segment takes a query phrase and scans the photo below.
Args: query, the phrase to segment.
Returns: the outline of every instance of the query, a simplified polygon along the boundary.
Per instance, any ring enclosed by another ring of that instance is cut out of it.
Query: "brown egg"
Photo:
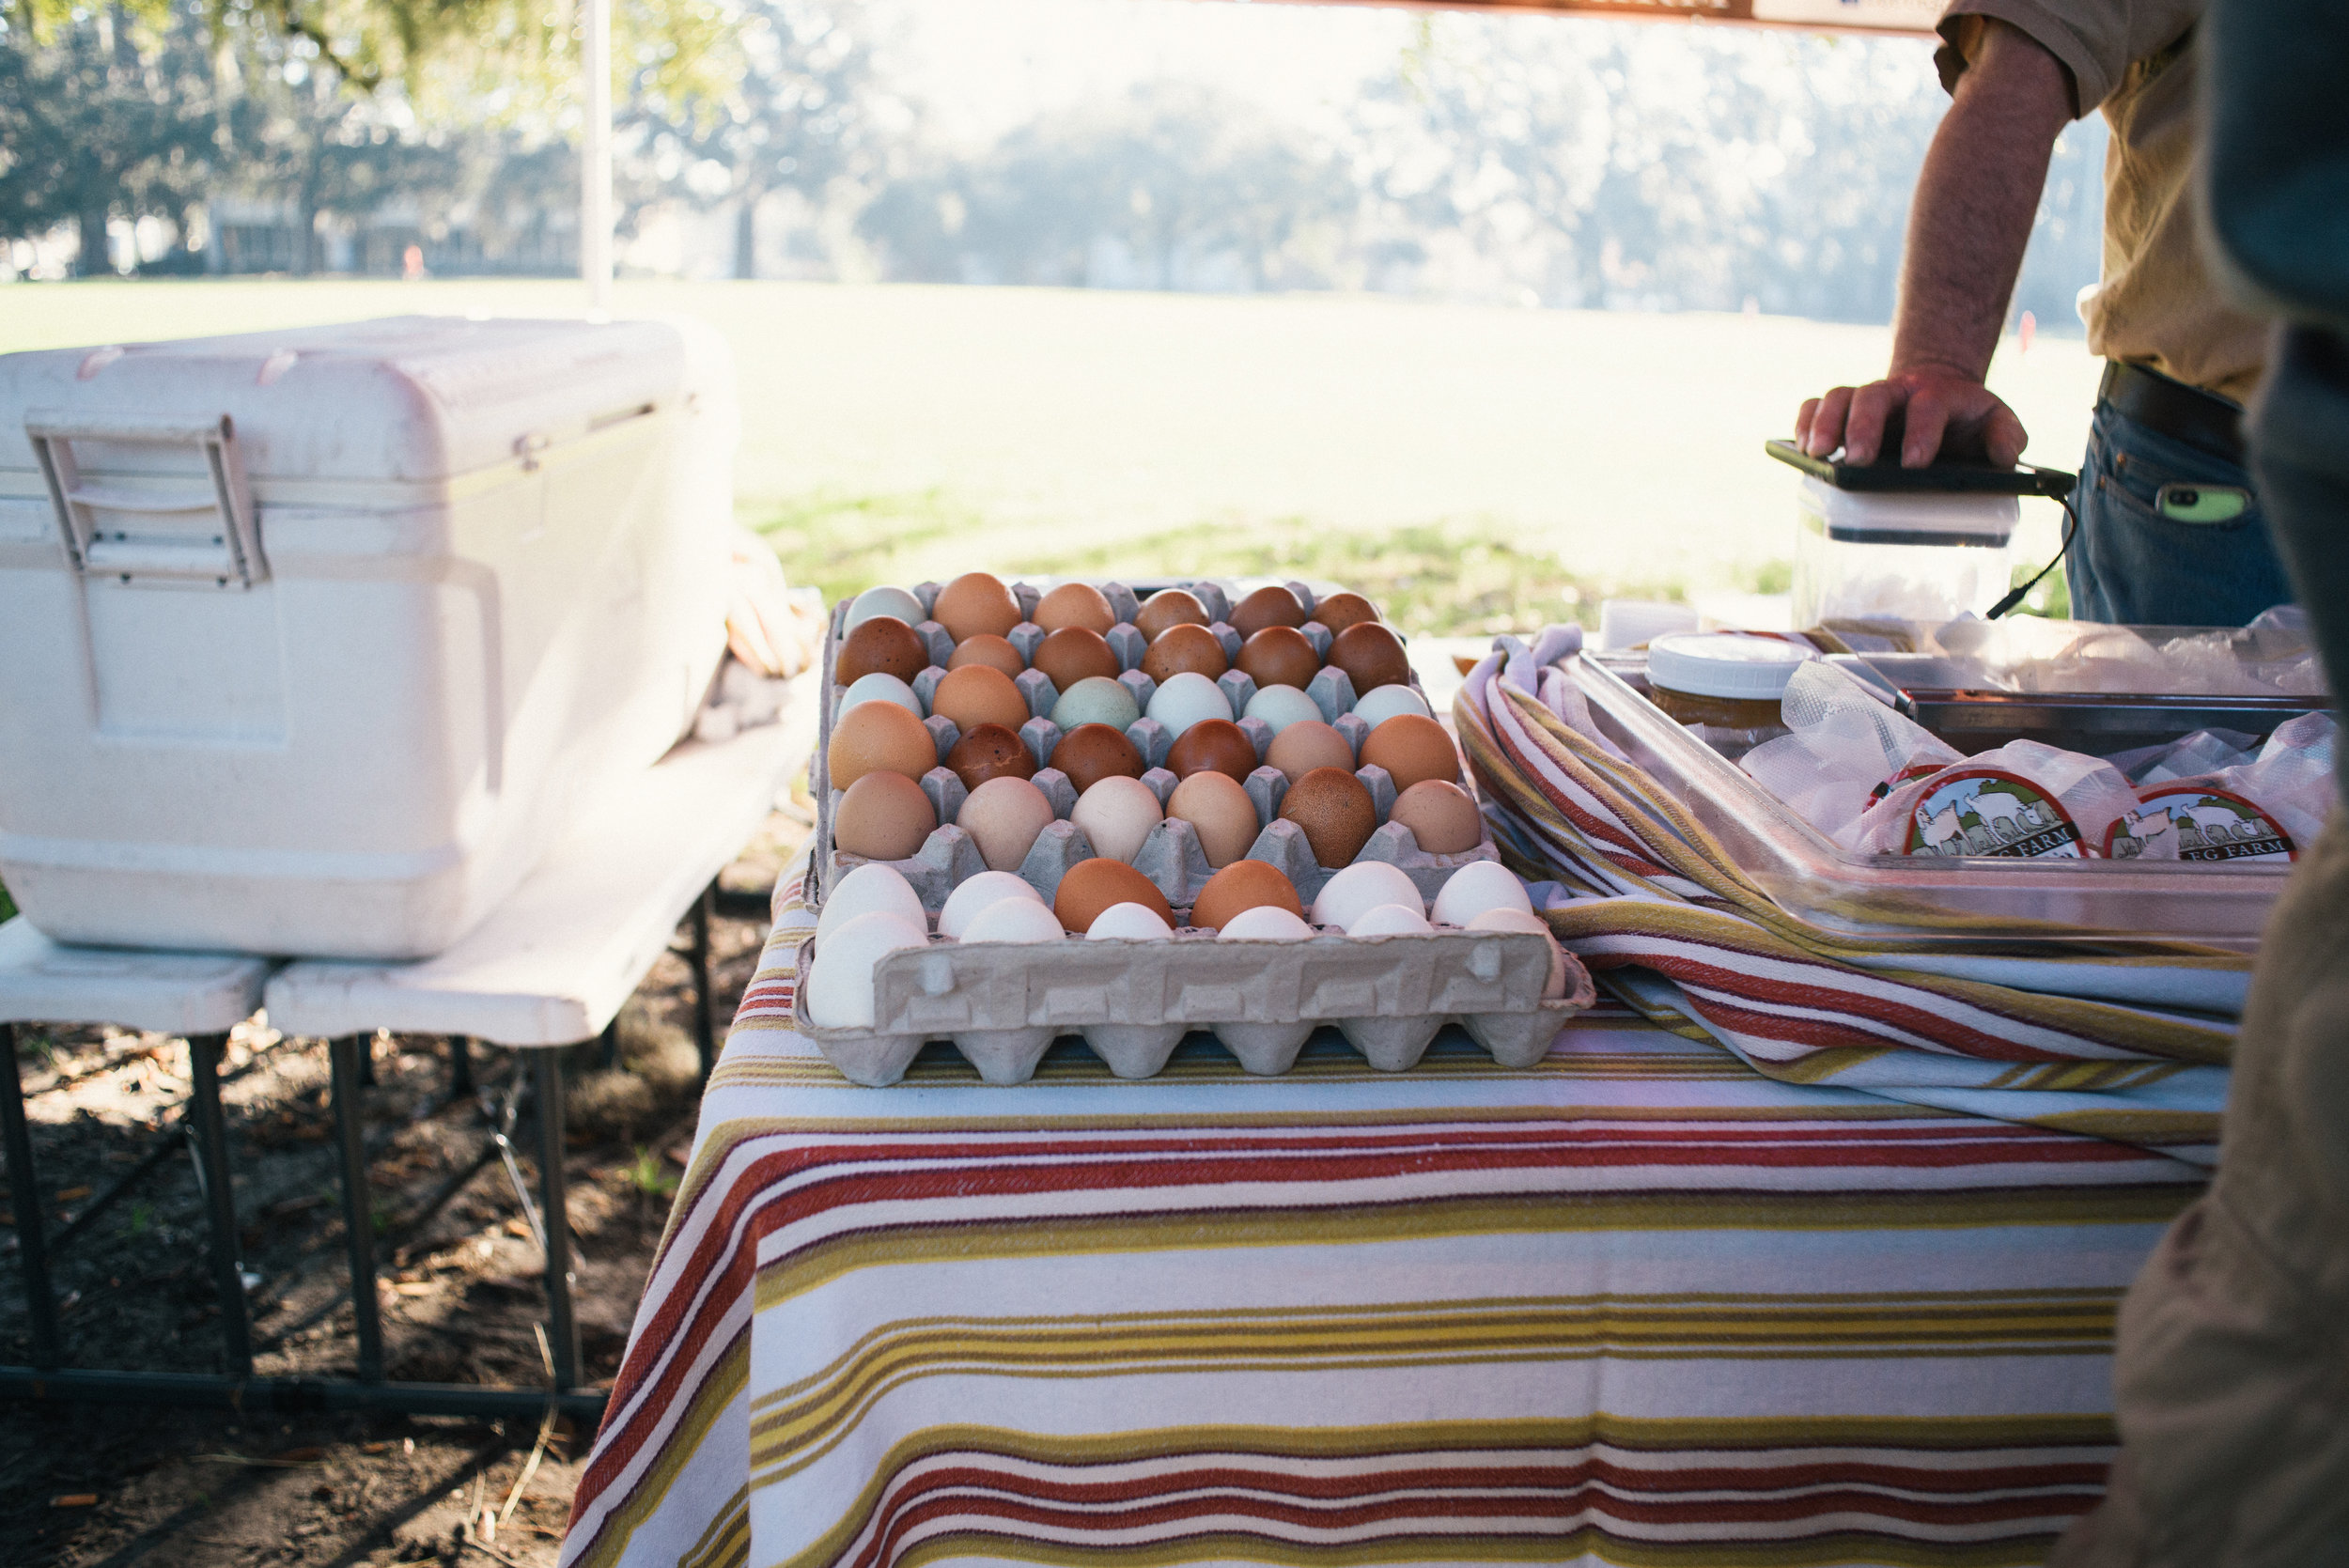
[[[1379,618],[1376,610],[1367,599],[1356,594],[1341,592],[1319,600],[1310,619],[1326,627],[1334,633],[1353,625],[1364,622],[1377,622]]]
[[[930,661],[927,646],[910,626],[894,616],[876,615],[848,631],[835,660],[834,682],[845,687],[870,673],[885,673],[910,683]]]
[[[1043,596],[1034,615],[1034,623],[1050,633],[1072,627],[1088,630],[1104,637],[1116,623],[1114,613],[1107,598],[1097,589],[1085,583],[1074,582],[1059,585]]]
[[[1162,893],[1145,876],[1124,862],[1097,857],[1072,865],[1060,880],[1052,907],[1065,929],[1081,936],[1109,907],[1125,902],[1140,903],[1164,919],[1171,929],[1174,924],[1173,913]]]
[[[1000,580],[985,572],[971,572],[957,578],[941,590],[932,607],[932,616],[958,642],[980,634],[1005,635],[1022,619],[1016,598]]]
[[[1090,723],[1077,726],[1065,735],[1049,756],[1049,765],[1066,774],[1080,796],[1101,779],[1114,775],[1139,779],[1144,770],[1142,755],[1131,740],[1122,732],[1107,724]]]
[[[1283,908],[1303,920],[1304,911],[1296,890],[1286,876],[1267,862],[1239,859],[1218,872],[1201,888],[1192,908],[1190,924],[1200,928],[1218,929],[1247,908],[1268,906]]]
[[[1154,681],[1163,683],[1175,674],[1196,673],[1213,681],[1230,667],[1221,642],[1203,625],[1185,623],[1168,629],[1150,643],[1139,668]]]
[[[1011,728],[995,724],[981,724],[963,732],[948,753],[944,764],[969,790],[990,779],[1006,776],[1031,780],[1037,769],[1031,751]]]
[[[1311,770],[1289,787],[1279,815],[1302,830],[1319,865],[1332,870],[1350,864],[1377,827],[1375,805],[1366,787],[1348,770],[1335,767]]]
[[[946,667],[951,671],[975,664],[990,667],[1015,678],[1027,667],[1015,647],[1004,637],[982,633],[960,642],[950,657]]]
[[[1361,622],[1337,632],[1332,639],[1327,661],[1346,672],[1358,697],[1379,686],[1408,682],[1408,663],[1400,640],[1386,627],[1376,622]]]
[[[1188,822],[1196,832],[1210,867],[1220,869],[1243,857],[1252,846],[1261,827],[1253,800],[1240,784],[1221,771],[1204,771],[1187,777],[1170,794],[1165,810],[1166,817]]]
[[[1308,772],[1320,768],[1337,768],[1351,772],[1357,764],[1353,749],[1344,735],[1329,724],[1316,721],[1298,721],[1287,725],[1271,740],[1264,763],[1281,770],[1292,787]]]
[[[1186,590],[1169,588],[1155,594],[1142,605],[1133,623],[1147,640],[1153,641],[1170,628],[1179,624],[1208,625],[1209,618],[1199,599]]]
[[[1481,821],[1474,800],[1455,783],[1429,778],[1402,790],[1390,811],[1390,820],[1409,828],[1420,849],[1432,855],[1459,854],[1476,846],[1482,840]]]
[[[950,719],[963,731],[984,724],[994,724],[1016,730],[1031,717],[1027,702],[1007,675],[988,665],[970,665],[948,673],[937,685],[930,700],[931,714]]]
[[[1261,687],[1279,685],[1305,689],[1320,667],[1320,657],[1303,633],[1287,626],[1273,626],[1250,634],[1239,651],[1237,665]]]
[[[865,774],[847,788],[833,816],[833,837],[836,847],[843,852],[887,861],[906,860],[918,853],[926,836],[938,827],[935,810],[926,793],[912,780],[895,771],[878,771]]]
[[[1199,772],[1212,770],[1242,783],[1259,764],[1253,743],[1234,722],[1209,719],[1195,723],[1176,738],[1169,752],[1165,766],[1181,780]]]
[[[1360,758],[1361,766],[1377,766],[1387,770],[1399,792],[1427,780],[1455,781],[1458,777],[1458,757],[1453,742],[1437,720],[1417,714],[1400,714],[1381,722],[1364,739]]]
[[[1066,627],[1050,632],[1036,647],[1032,666],[1045,674],[1052,682],[1056,691],[1064,692],[1081,679],[1099,676],[1113,679],[1121,673],[1119,660],[1101,634],[1082,627]]]
[[[845,789],[868,773],[889,771],[916,780],[938,764],[935,739],[928,729],[907,709],[890,701],[864,702],[842,714],[833,727],[827,756],[831,787]]]
[[[1295,595],[1286,586],[1269,585],[1249,593],[1232,612],[1228,622],[1246,639],[1269,627],[1297,628],[1304,624],[1306,616]]]

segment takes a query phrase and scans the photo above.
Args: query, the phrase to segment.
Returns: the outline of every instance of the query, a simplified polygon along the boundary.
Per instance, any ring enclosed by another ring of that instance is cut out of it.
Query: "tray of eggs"
[[[1269,583],[1234,601],[1217,582],[1172,583],[1143,595],[1118,583],[1064,582],[1047,591],[973,572],[946,584],[877,588],[836,609],[825,656],[831,696],[817,754],[818,846],[810,874],[820,922],[801,956],[799,1022],[837,1067],[859,1083],[894,1082],[927,1040],[950,1039],[990,1082],[1022,1081],[1058,1034],[1077,1032],[1120,1075],[1153,1075],[1190,1030],[1212,1030],[1252,1072],[1284,1072],[1315,1028],[1332,1023],[1377,1067],[1408,1068],[1451,1020],[1508,1063],[1538,1059],[1565,1016],[1590,1003],[1588,975],[1551,940],[1517,879],[1500,864],[1452,743],[1413,678],[1400,640],[1360,596]]]

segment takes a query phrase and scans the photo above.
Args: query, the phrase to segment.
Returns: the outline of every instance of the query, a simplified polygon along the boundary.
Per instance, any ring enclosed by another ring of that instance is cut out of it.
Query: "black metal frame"
[[[218,1299],[225,1372],[220,1374],[67,1368],[11,1022],[0,1027],[0,1149],[5,1155],[33,1347],[33,1365],[0,1365],[0,1398],[140,1402],[269,1410],[351,1410],[498,1418],[540,1415],[551,1405],[587,1422],[600,1420],[607,1395],[580,1386],[582,1364],[567,1197],[561,1048],[521,1048],[533,1094],[539,1172],[537,1212],[529,1217],[542,1239],[552,1377],[551,1388],[387,1381],[361,1100],[372,1076],[371,1033],[330,1040],[331,1094],[356,1340],[356,1380],[257,1377],[220,1088],[226,1033],[188,1036],[193,1089],[185,1120],[207,1215],[210,1268]],[[714,882],[694,900],[687,955],[694,982],[696,1043],[705,1081],[714,1064],[718,1043],[710,958],[710,920],[721,905]],[[462,1096],[474,1087],[471,1041],[450,1040],[450,1094]]]

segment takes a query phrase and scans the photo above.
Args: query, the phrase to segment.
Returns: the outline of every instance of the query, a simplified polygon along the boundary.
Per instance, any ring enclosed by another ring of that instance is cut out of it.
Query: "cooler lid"
[[[503,465],[666,404],[683,391],[689,356],[679,328],[664,323],[411,316],[242,334],[0,355],[0,468],[34,469],[36,460],[23,427],[29,414],[69,424],[126,416],[232,422],[245,473],[256,480],[431,482]],[[79,458],[86,467],[124,474],[170,470],[180,460],[167,450],[129,442],[91,442]]]

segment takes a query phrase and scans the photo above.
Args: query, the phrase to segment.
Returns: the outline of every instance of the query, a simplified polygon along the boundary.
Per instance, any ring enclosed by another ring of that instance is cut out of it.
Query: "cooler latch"
[[[78,575],[133,582],[173,582],[247,589],[268,579],[251,494],[228,415],[206,421],[132,414],[72,415],[39,411],[27,413],[24,427],[50,491],[67,557]],[[85,480],[72,447],[77,441],[194,448],[202,475],[170,475],[181,488],[150,487],[144,477],[99,484]]]

